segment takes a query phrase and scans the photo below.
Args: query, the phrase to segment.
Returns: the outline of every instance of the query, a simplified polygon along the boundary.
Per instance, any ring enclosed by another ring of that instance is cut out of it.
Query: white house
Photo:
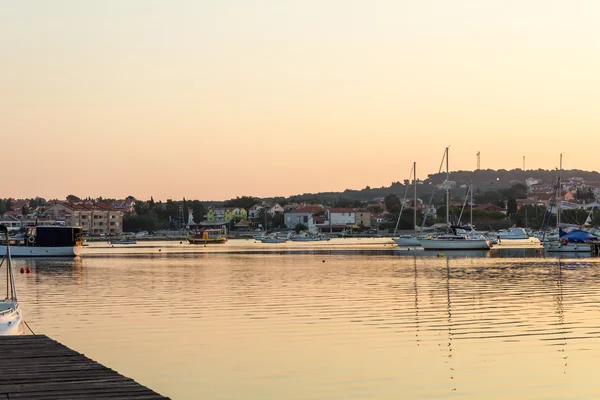
[[[273,206],[272,205],[268,211],[270,215],[281,214],[283,214],[285,210],[284,209],[280,204],[276,203]]]
[[[284,222],[287,229],[294,229],[297,224],[302,224],[308,227],[309,231],[316,232],[316,226],[313,218],[313,214],[324,210],[319,206],[308,206],[284,213]]]
[[[356,223],[355,212],[352,208],[331,208],[327,210],[327,218],[330,225],[353,225]]]
[[[248,218],[252,219],[252,220],[256,219],[260,217],[260,210],[261,210],[265,207],[261,206],[263,205],[257,204],[249,208],[248,213]]]

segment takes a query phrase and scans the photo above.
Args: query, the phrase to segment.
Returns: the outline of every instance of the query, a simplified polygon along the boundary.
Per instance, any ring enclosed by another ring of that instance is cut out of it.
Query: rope
[[[23,321],[24,323],[34,336],[35,335],[36,335],[27,323],[26,321]]]

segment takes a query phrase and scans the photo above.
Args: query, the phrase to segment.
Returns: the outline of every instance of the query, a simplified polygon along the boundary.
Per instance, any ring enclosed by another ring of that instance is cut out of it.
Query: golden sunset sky
[[[525,155],[527,168],[557,168],[559,153],[564,152],[564,167],[597,170],[600,145],[600,1],[400,1],[300,0],[241,1],[163,0],[44,1],[3,1],[0,18],[0,127],[4,167],[0,197],[31,197],[62,198],[71,193],[81,196],[125,197],[218,200],[244,195],[269,196],[381,186],[406,178],[414,160],[421,178],[437,171],[445,146],[450,145],[451,170],[476,168],[476,151],[481,151],[482,168],[520,168]]]

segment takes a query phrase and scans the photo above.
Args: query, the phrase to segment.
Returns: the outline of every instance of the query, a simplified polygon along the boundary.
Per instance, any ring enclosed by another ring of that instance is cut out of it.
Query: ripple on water
[[[90,247],[88,256],[71,260],[15,260],[15,267],[30,267],[33,274],[17,274],[18,293],[26,318],[35,331],[45,333],[172,398],[344,398],[513,398],[544,399],[567,393],[569,398],[598,398],[598,394],[591,385],[600,339],[600,262],[597,258],[575,259],[546,258],[524,250],[488,253],[485,257],[432,257],[425,254],[405,255],[382,248],[384,241],[334,243],[327,246],[289,246],[274,252],[273,247],[246,242],[207,250],[176,244],[151,244],[138,248],[112,250],[99,244]],[[160,246],[164,254],[153,254]]]

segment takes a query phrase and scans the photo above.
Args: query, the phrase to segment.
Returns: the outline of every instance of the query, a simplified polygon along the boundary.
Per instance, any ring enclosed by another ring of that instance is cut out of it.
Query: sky
[[[68,194],[87,196],[217,200],[246,195],[263,197],[384,186],[407,179],[414,160],[420,179],[438,171],[444,148],[450,145],[450,170],[475,170],[477,152],[481,151],[481,168],[520,168],[525,155],[527,169],[557,168],[560,153],[564,153],[564,167],[598,171],[596,149],[600,148],[600,23],[600,1],[478,1],[325,0],[215,1],[191,0],[16,1],[0,0],[0,142],[5,164],[0,197],[28,197],[63,198]]]

